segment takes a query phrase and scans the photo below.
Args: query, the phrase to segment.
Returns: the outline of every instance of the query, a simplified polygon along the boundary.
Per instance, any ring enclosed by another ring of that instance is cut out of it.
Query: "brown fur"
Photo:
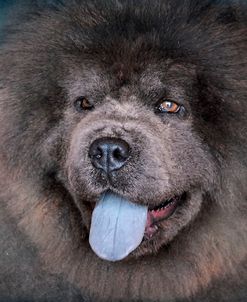
[[[2,282],[0,298],[7,299],[42,301],[42,292],[47,291],[46,301],[60,300],[112,301],[243,301],[247,295],[246,251],[247,247],[246,200],[247,194],[246,153],[247,107],[246,58],[247,50],[246,5],[240,1],[227,5],[220,1],[206,0],[160,1],[137,3],[133,1],[87,1],[73,1],[69,5],[36,8],[33,4],[25,10],[25,20],[9,26],[5,42],[0,50],[0,136],[1,140],[0,155],[1,212],[13,219],[12,224],[25,234],[24,245],[38,250],[20,263],[18,249],[14,249],[15,259],[11,264],[2,257]],[[153,239],[144,243],[125,260],[111,263],[101,260],[92,252],[88,242],[91,214],[88,205],[96,200],[108,188],[138,204],[156,205],[172,196],[187,192],[187,199],[170,218],[161,223],[159,234]],[[124,138],[131,145],[131,160],[108,181],[92,167],[88,154],[89,146],[95,139],[107,136]],[[38,263],[32,273],[34,280],[47,280],[47,284],[30,290],[28,281],[19,289],[17,266],[23,267],[30,256]],[[177,115],[162,115],[155,112],[155,103],[165,97],[183,104],[186,113]],[[87,96],[95,105],[94,111],[78,113],[72,104],[78,96]],[[4,253],[19,237],[10,231],[2,235],[1,244]],[[60,299],[59,288],[64,288],[65,295]]]

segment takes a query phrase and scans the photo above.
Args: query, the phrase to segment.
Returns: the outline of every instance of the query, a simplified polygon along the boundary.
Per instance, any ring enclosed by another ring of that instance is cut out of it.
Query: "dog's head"
[[[7,124],[16,125],[12,135],[5,131],[3,136],[10,151],[6,156],[10,165],[21,166],[21,171],[34,183],[42,183],[42,189],[52,195],[58,183],[68,203],[73,202],[89,234],[93,212],[98,225],[94,229],[93,235],[102,229],[101,236],[113,236],[115,246],[121,245],[123,240],[135,234],[135,227],[140,234],[130,245],[138,248],[134,252],[135,256],[155,252],[170,241],[196,218],[204,203],[214,203],[215,189],[219,188],[223,161],[230,156],[229,151],[238,138],[235,131],[242,119],[235,121],[232,117],[241,112],[241,99],[236,103],[230,101],[237,91],[225,89],[229,81],[228,75],[236,76],[233,66],[224,66],[229,56],[237,60],[234,45],[227,50],[217,45],[215,30],[207,27],[207,19],[201,21],[200,25],[190,23],[179,30],[179,21],[172,30],[167,30],[173,14],[168,11],[165,22],[158,13],[150,14],[146,6],[139,11],[127,11],[113,14],[96,9],[95,15],[85,12],[82,6],[73,11],[73,4],[70,12],[65,10],[60,16],[57,11],[39,18],[35,28],[24,25],[25,38],[19,42],[18,49],[24,49],[23,56],[14,51],[15,45],[10,41],[5,54],[18,68],[9,71],[7,62],[0,62],[5,72],[11,98],[10,106],[4,110]],[[232,38],[226,28],[218,26],[217,32],[225,42]],[[244,52],[238,43],[238,53]],[[122,208],[116,213],[116,205]],[[112,228],[114,236],[108,234]]]

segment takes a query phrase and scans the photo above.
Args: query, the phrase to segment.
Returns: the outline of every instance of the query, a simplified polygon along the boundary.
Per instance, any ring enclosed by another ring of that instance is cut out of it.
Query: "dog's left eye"
[[[94,109],[94,104],[85,97],[81,96],[82,97],[79,97],[75,100],[74,105],[77,111],[80,112]]]
[[[156,106],[156,110],[157,108],[158,112],[165,113],[178,113],[181,107],[180,105],[173,101],[167,99],[163,99],[165,100],[161,100]]]

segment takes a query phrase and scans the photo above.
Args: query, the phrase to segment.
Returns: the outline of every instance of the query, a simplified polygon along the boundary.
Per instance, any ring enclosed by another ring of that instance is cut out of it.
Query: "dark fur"
[[[33,3],[20,12],[21,20],[16,17],[9,26],[4,45],[0,48],[0,148],[1,240],[0,301],[223,301],[245,301],[247,296],[246,252],[247,248],[246,200],[247,194],[247,154],[246,150],[247,112],[247,22],[245,1],[188,0],[144,1],[73,1],[66,4],[42,5]],[[170,218],[162,223],[158,237],[142,245],[126,260],[113,264],[99,259],[89,248],[87,235],[91,217],[87,204],[93,201],[108,187],[135,202],[154,205],[173,195],[188,191],[189,198]],[[87,154],[91,142],[101,136],[121,137],[131,144],[131,161],[108,182],[92,166]],[[163,97],[167,97],[183,104],[186,109],[185,114],[163,115],[154,113],[155,103]],[[86,96],[95,103],[95,109],[91,112],[76,113],[73,103],[78,96]]]

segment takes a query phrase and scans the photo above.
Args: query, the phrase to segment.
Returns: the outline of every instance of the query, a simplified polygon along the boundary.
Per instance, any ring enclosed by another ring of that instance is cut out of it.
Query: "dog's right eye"
[[[178,113],[181,107],[180,105],[175,102],[168,99],[162,99],[156,106],[156,108],[159,112],[164,113]]]
[[[85,97],[81,96],[82,97],[79,97],[74,101],[74,105],[75,109],[79,112],[81,112],[94,109],[94,104]]]

